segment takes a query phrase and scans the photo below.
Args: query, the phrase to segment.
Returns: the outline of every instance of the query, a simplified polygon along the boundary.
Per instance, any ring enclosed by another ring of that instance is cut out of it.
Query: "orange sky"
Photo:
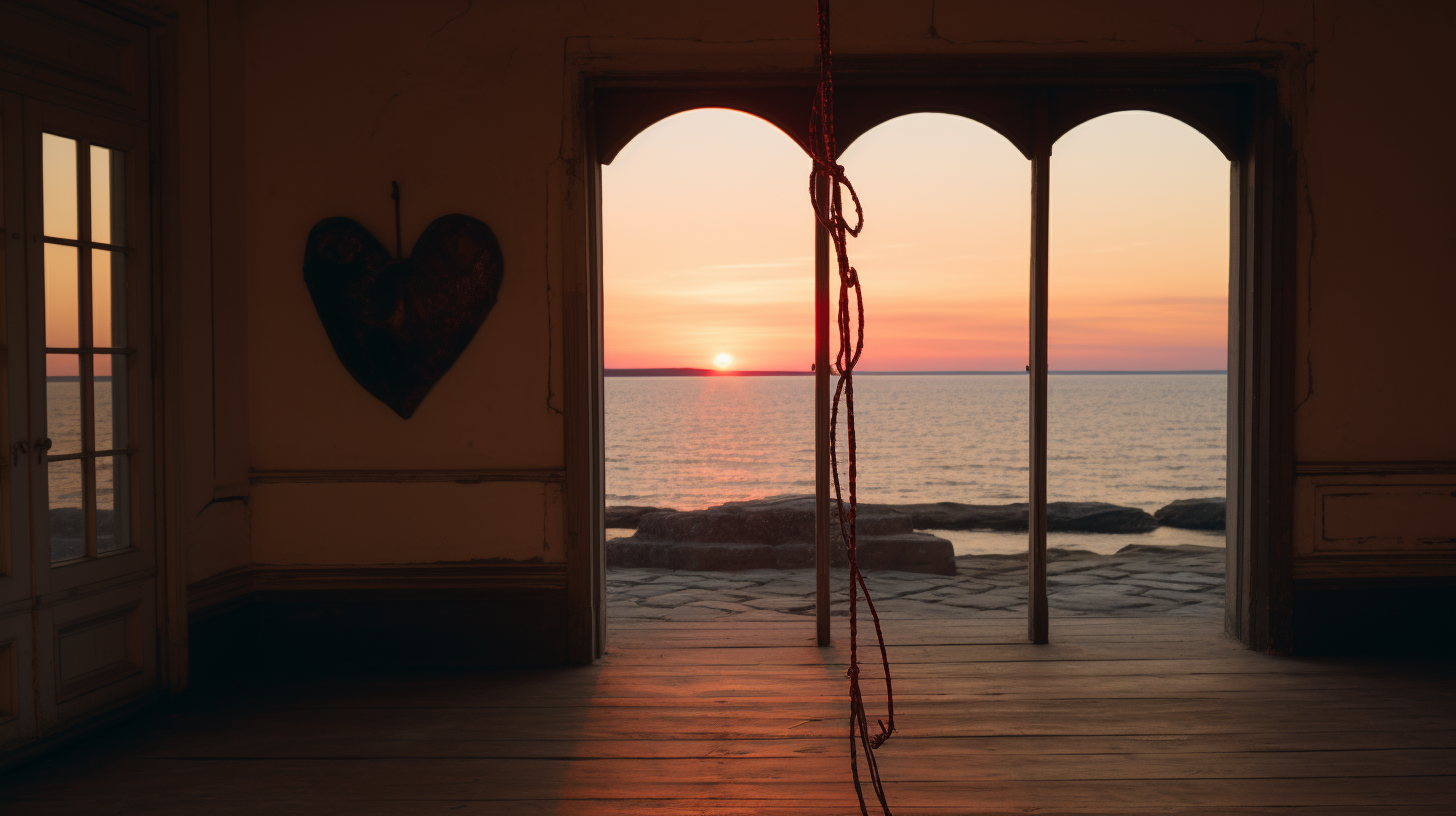
[[[77,146],[73,140],[45,133],[42,140],[43,178],[43,223],[46,236],[74,239],[79,237],[77,189]],[[79,347],[78,248],[47,243],[44,250],[45,266],[45,325],[46,347]],[[110,150],[93,145],[87,153],[91,166],[90,188],[92,241],[111,242]],[[110,346],[111,316],[112,252],[92,249],[93,346]],[[80,372],[76,355],[47,355],[46,368],[48,376],[75,376]],[[102,376],[111,374],[111,355],[96,355],[94,359],[95,373]]]
[[[718,353],[732,354],[738,369],[807,370],[812,360],[813,224],[806,193],[809,160],[788,137],[756,117],[725,110],[697,110],[668,118],[646,129],[604,169],[606,367],[710,367]],[[1206,139],[1180,122],[1150,113],[1123,113],[1092,121],[1062,137],[1053,158],[1051,365],[1053,369],[1216,369],[1225,367],[1229,164]],[[867,227],[849,247],[864,282],[868,330],[862,370],[1021,370],[1026,364],[1029,225],[1029,164],[1006,140],[977,122],[942,114],[919,114],[890,121],[866,134],[846,151],[843,163],[866,205]]]

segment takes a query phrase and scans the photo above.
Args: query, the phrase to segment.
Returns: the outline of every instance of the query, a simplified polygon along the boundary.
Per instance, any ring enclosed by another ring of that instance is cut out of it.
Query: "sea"
[[[686,376],[682,377],[608,377],[605,381],[606,504],[698,509],[729,501],[814,492],[814,401],[812,376]],[[1048,377],[1048,485],[1050,501],[1102,501],[1154,511],[1176,499],[1224,496],[1226,489],[1226,376],[1221,374],[1053,374]],[[1018,374],[858,374],[854,380],[859,496],[874,503],[953,502],[997,504],[1028,501],[1028,379]],[[1052,533],[1047,545],[1111,554],[1131,543],[1224,546],[1223,534],[1160,528],[1148,534]],[[939,531],[963,554],[1025,551],[1025,533]]]
[[[51,557],[54,562],[78,557],[86,552],[79,521],[84,511],[82,469],[80,460],[64,460],[47,464],[47,485],[50,511]],[[79,377],[47,377],[46,384],[47,433],[51,441],[50,455],[78,453],[83,449],[82,434],[81,387]],[[113,535],[111,519],[119,499],[125,505],[125,482],[117,484],[115,461],[124,457],[100,457],[96,461],[96,500],[99,532],[98,549],[103,552],[126,547],[126,538]],[[94,392],[94,434],[96,451],[126,446],[126,437],[114,433],[117,424],[124,426],[125,417],[116,415],[113,410],[113,384],[110,376],[96,376]]]

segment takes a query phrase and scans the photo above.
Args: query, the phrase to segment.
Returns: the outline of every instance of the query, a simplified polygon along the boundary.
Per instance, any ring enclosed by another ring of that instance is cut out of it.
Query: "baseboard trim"
[[[1304,655],[1353,654],[1417,654],[1450,656],[1456,653],[1456,631],[1450,624],[1456,617],[1456,577],[1444,576],[1407,577],[1391,576],[1296,581],[1294,587],[1294,653]]]
[[[410,666],[542,665],[566,663],[566,573],[564,564],[497,564],[470,562],[455,564],[355,566],[259,566],[228,572],[196,583],[190,588],[193,670],[200,678],[299,665]]]
[[[1383,461],[1360,462],[1346,461],[1305,461],[1296,463],[1296,474],[1301,475],[1413,475],[1456,473],[1456,461],[1428,460],[1430,461]]]

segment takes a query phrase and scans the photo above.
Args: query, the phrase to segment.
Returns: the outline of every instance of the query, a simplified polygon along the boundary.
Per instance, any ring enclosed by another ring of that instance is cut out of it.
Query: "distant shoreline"
[[[787,376],[813,376],[813,371],[752,371],[722,370],[695,368],[608,368],[602,373],[607,377],[764,376],[770,377]],[[1228,370],[1051,370],[1048,374],[1059,375],[1226,375]],[[940,376],[957,375],[990,376],[1016,375],[1025,376],[1026,371],[857,371],[855,374],[873,376]]]

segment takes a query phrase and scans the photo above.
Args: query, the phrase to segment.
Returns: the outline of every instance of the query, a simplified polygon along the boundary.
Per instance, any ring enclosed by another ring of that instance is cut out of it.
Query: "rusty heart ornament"
[[[466,215],[452,214],[437,218],[422,232],[408,257],[396,261],[365,227],[348,217],[326,218],[314,226],[307,239],[303,275],[324,328],[339,359],[360,385],[407,420],[432,388],[464,351],[497,301],[504,269],[498,242],[487,224]]]

